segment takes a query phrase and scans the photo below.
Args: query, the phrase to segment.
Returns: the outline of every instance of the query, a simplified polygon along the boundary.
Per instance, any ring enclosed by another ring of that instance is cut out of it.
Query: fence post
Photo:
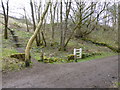
[[[74,60],[77,62],[76,50],[76,48],[74,48]]]
[[[80,52],[79,57],[82,58],[82,48],[80,48]]]
[[[76,55],[76,48],[74,48],[74,55]]]

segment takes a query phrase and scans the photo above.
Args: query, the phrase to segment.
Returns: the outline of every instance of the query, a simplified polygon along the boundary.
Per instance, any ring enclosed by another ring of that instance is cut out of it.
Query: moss
[[[15,58],[20,60],[25,61],[25,54],[23,53],[16,53],[18,54],[14,54],[10,55],[11,58]]]
[[[120,53],[120,48],[115,48],[109,45],[107,45],[108,48],[115,52]]]
[[[48,59],[44,59],[43,63],[44,62],[45,63],[49,63],[49,60]]]
[[[3,48],[2,51],[2,57],[0,57],[0,59],[3,57],[10,56],[12,54],[16,54],[17,52],[18,51],[13,48]]]
[[[46,46],[41,45],[43,46],[40,46],[40,48],[44,48]]]
[[[40,62],[49,63],[53,63],[61,61],[61,59],[60,58],[52,57],[48,57],[44,56],[42,61],[41,59],[37,60]]]
[[[88,53],[83,53],[82,56],[82,58],[90,57],[91,55]]]
[[[67,56],[67,59],[68,61],[73,60],[75,59],[75,55],[73,54],[71,54]]]

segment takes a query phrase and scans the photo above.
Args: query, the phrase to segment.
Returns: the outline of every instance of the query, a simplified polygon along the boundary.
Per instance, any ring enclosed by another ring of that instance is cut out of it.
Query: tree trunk
[[[64,47],[65,45],[66,35],[68,28],[68,19],[70,11],[71,5],[71,0],[70,0],[69,5],[67,0],[66,7],[66,11],[65,24],[65,28],[63,36],[63,47],[65,51],[66,48]]]
[[[119,35],[120,35],[120,2],[118,2],[118,50],[120,50],[120,36]],[[120,82],[120,73],[118,73],[118,76],[119,78],[118,78],[118,82]],[[118,62],[118,65],[120,65],[120,61]],[[120,89],[120,87],[117,88]],[[120,54],[117,54],[120,55]],[[118,57],[119,57],[119,56]]]
[[[43,31],[41,31],[42,38],[46,48],[47,45],[46,40],[45,39]]]
[[[8,17],[9,5],[8,6],[9,0],[7,2],[7,10],[6,12],[5,7],[2,0],[1,0],[2,8],[3,8],[4,20],[5,23],[4,28],[4,38],[7,39],[8,39],[8,34],[7,30],[8,26]]]
[[[28,25],[26,12],[25,8],[24,8],[25,20],[26,22],[27,32],[29,32],[29,28]]]
[[[62,0],[61,0],[60,5],[61,5],[60,8],[60,28],[61,32],[60,45],[60,49],[58,49],[63,51],[64,50],[63,46],[64,48],[63,39],[63,27],[62,23],[63,25],[62,18]]]
[[[38,16],[37,23],[39,23],[41,14],[39,13],[42,12],[41,9],[42,8],[41,1],[39,2],[38,11]],[[38,41],[39,39],[38,43],[41,45],[42,45],[41,41],[42,39],[41,38],[41,34],[42,33],[38,32]]]
[[[80,21],[79,25],[80,24],[78,29],[76,31],[76,36],[75,34],[76,38],[79,38],[81,35],[81,30],[82,26],[81,28],[82,24],[82,17],[83,19],[82,14],[82,10],[83,10],[82,6],[82,2],[78,2],[78,6],[79,14],[78,20]]]
[[[51,26],[52,38],[52,42],[54,39],[54,28],[53,24],[54,24],[53,20],[53,16],[52,12],[53,14],[52,9],[52,4],[51,2],[50,9],[50,13],[51,17],[50,15],[51,19],[51,23],[50,21]]]
[[[34,32],[36,28],[36,26],[34,14],[34,12],[32,0],[30,0],[31,10],[32,15],[33,27]],[[36,36],[36,45],[39,46],[40,46],[40,44],[38,38],[39,34],[38,36],[39,32]]]
[[[120,1],[118,4],[118,43],[119,41],[118,46],[119,46],[120,46],[120,39],[119,34],[120,36]],[[120,51],[120,47],[119,47],[119,49]]]
[[[57,28],[59,28],[59,6],[57,6]],[[59,5],[59,4],[58,3],[58,5]]]
[[[54,6],[53,6],[53,4],[52,3],[50,8],[51,20],[51,25],[52,37],[52,44],[54,41],[54,24],[55,16],[55,12],[57,4],[57,1]],[[53,7],[53,8],[52,10],[52,5]],[[53,11],[53,12],[52,13],[52,11]]]
[[[48,10],[50,3],[49,1],[47,5],[47,6],[41,17],[41,19],[38,24],[33,35],[32,35],[27,44],[25,51],[25,62],[26,60],[25,65],[26,67],[30,66],[30,50],[32,46],[32,44],[36,37],[38,32],[39,32],[40,28],[41,29],[44,18]]]

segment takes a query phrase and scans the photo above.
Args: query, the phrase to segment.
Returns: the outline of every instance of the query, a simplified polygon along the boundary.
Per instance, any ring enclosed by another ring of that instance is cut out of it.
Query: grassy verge
[[[12,48],[4,48],[2,51],[2,58],[3,58],[12,54],[18,53],[17,50],[16,50]]]
[[[7,57],[6,57],[2,59],[2,72],[6,72],[16,70],[16,71],[19,70],[23,69],[25,65],[24,66],[24,62],[18,60],[18,59]]]
[[[118,53],[110,52],[108,53],[102,53],[101,55],[97,55],[89,57],[87,57],[83,59],[78,59],[77,62],[83,62],[91,60],[99,59],[106,58],[111,56],[118,55]],[[70,61],[67,61],[67,57],[66,59],[64,58],[59,58],[53,57],[50,59],[54,58],[58,60],[55,62],[49,62],[47,63],[54,64],[58,64],[69,63],[76,62],[74,60]],[[40,59],[37,54],[35,57],[36,60],[40,60]],[[49,58],[49,57],[48,56],[48,58]],[[42,63],[42,62],[41,61],[41,63]]]
[[[103,53],[100,55],[93,56],[88,58],[83,59],[79,59],[78,62],[89,61],[89,60],[100,59],[105,58],[111,56],[118,55],[118,53],[114,53],[110,52],[112,53]]]
[[[12,41],[3,39],[2,44],[3,44],[2,51],[2,55],[0,57],[0,62],[2,62],[1,66],[2,68],[2,72],[12,71],[15,70],[19,70],[23,68],[24,66],[24,62],[18,60],[18,59],[8,57],[12,54],[15,54],[19,52],[12,46],[14,44],[10,42]]]
[[[8,57],[12,54],[18,53],[14,48],[8,49],[9,48],[4,48],[2,52],[2,57],[0,57],[0,61],[2,62],[2,72],[5,72],[15,70],[19,70],[23,68],[24,66],[24,62],[20,61],[19,60],[14,58],[12,58]]]

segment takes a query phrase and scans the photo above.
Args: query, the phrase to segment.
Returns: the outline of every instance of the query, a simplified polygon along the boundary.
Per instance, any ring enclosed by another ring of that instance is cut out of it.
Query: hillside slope
[[[113,52],[113,51],[106,47],[93,44],[89,42],[84,41],[80,38],[78,39],[74,38],[73,37],[69,43],[66,51],[58,51],[60,41],[59,43],[60,36],[59,33],[59,28],[56,27],[55,30],[55,43],[51,48],[51,34],[50,25],[48,24],[47,26],[46,24],[45,37],[47,43],[47,47],[42,46],[38,47],[36,45],[34,41],[33,46],[31,52],[32,53],[31,56],[36,60],[40,60],[41,52],[42,51],[43,51],[46,58],[58,59],[56,60],[58,61],[54,63],[71,63],[67,61],[67,56],[71,54],[73,54],[73,49],[76,48],[82,48],[83,50],[83,54],[85,54],[85,58],[83,59],[78,60],[78,62],[80,61],[84,61],[93,59],[98,58],[105,57],[113,55],[114,55],[118,54]],[[12,36],[8,30],[9,35],[9,39],[7,40],[6,41],[3,37],[2,40],[2,46],[3,44],[2,51],[2,57],[0,59],[3,60],[3,68],[4,70],[9,69],[8,64],[10,64],[10,66],[11,67],[10,70],[15,70],[13,69],[20,68],[21,68],[21,64],[20,67],[18,67],[19,61],[17,61],[18,64],[16,65],[16,60],[13,59],[15,58],[11,58],[9,57],[10,55],[18,53],[21,51],[20,48],[21,48],[23,53],[27,43],[33,32],[32,30],[32,26],[29,26],[30,32],[26,32],[26,28],[25,23],[18,22],[20,21],[12,18],[9,18],[9,28],[15,31],[15,35],[19,36],[18,37],[18,41],[20,45],[19,49],[17,49],[13,40]],[[95,40],[99,42],[103,42],[109,44],[114,47],[118,47],[118,41],[117,39],[118,35],[117,30],[114,31],[110,30],[106,31],[102,30],[99,29],[99,31],[95,31],[91,33],[88,37],[90,39]],[[0,29],[4,30],[4,27],[1,25]],[[1,15],[0,18],[1,21],[3,19]],[[10,63],[7,60],[10,58],[10,62]],[[94,54],[92,57],[91,54]],[[12,62],[11,61],[12,59],[14,61]],[[11,62],[12,63],[14,63],[12,66]],[[8,63],[5,63],[7,61]]]

